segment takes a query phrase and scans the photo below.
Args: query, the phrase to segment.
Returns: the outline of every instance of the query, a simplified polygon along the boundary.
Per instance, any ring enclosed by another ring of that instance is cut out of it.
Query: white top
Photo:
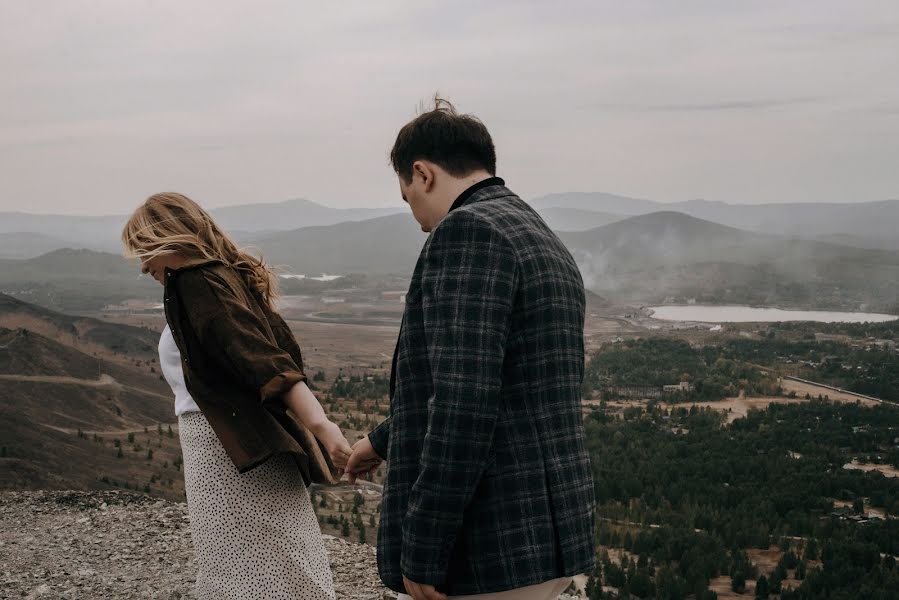
[[[166,324],[161,336],[158,348],[159,354],[159,361],[163,375],[170,386],[175,396],[175,412],[176,416],[189,412],[200,412],[199,408],[188,391],[185,382],[182,367],[182,360],[181,355],[168,324]]]

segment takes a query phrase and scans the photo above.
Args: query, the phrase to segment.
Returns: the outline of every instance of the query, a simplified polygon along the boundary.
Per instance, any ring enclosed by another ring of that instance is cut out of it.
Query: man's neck
[[[486,171],[479,171],[472,173],[461,179],[457,179],[454,188],[454,194],[452,194],[452,199],[450,205],[460,195],[466,190],[472,186],[484,180],[492,177],[493,176]]]
[[[445,204],[443,214],[445,216],[460,195],[472,186],[494,176],[486,171],[482,170],[471,173],[463,178],[454,179],[448,188],[446,197],[444,201]]]

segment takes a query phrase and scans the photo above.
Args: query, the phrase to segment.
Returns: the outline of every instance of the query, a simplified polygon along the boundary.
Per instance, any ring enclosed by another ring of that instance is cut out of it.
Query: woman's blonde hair
[[[177,253],[189,258],[202,258],[220,261],[236,270],[249,288],[263,304],[274,309],[274,299],[278,297],[277,280],[271,269],[260,259],[239,248],[217,225],[209,214],[195,202],[180,193],[168,192],[151,195],[141,206],[137,208],[124,227],[122,237],[125,257],[150,259],[161,255]]]

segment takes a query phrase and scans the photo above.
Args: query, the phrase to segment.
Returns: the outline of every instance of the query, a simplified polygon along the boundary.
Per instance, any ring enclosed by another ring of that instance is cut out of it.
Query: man
[[[486,127],[473,116],[457,114],[451,104],[438,98],[435,107],[401,128],[390,156],[403,196],[423,230],[430,233],[413,273],[392,367],[390,417],[356,445],[346,468],[351,481],[388,460],[377,544],[379,572],[384,584],[417,600],[442,600],[449,596],[485,594],[484,598],[554,599],[570,584],[572,576],[593,570],[595,558],[593,486],[581,415],[580,394],[584,362],[583,335],[585,300],[582,279],[568,250],[535,212],[495,177],[495,148]]]

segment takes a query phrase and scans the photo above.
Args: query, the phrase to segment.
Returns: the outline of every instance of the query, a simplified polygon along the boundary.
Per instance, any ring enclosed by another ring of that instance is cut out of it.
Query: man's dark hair
[[[418,160],[427,160],[437,165],[454,177],[463,177],[481,168],[494,176],[496,172],[496,156],[493,141],[484,124],[472,115],[458,114],[450,102],[437,96],[433,109],[423,113],[408,123],[400,130],[390,155],[390,161],[397,174],[407,183],[412,181],[412,164]]]

